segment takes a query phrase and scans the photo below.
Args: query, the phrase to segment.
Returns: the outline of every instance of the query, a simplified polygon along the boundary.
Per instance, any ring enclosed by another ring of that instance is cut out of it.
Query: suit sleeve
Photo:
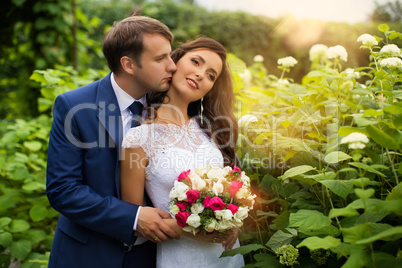
[[[111,195],[103,196],[96,191],[93,186],[87,184],[83,174],[88,174],[86,161],[92,161],[85,156],[85,149],[78,147],[71,143],[71,138],[66,134],[71,134],[75,137],[80,137],[80,131],[76,118],[71,119],[71,123],[66,127],[65,120],[71,108],[66,97],[61,94],[56,100],[53,113],[54,118],[50,133],[47,168],[47,187],[46,191],[50,204],[58,211],[71,221],[84,227],[122,241],[128,244],[134,243],[133,226],[137,214],[138,206],[123,201]],[[109,177],[91,178],[100,183],[95,187],[102,187],[102,182],[109,180],[115,180],[115,176]],[[116,169],[116,163],[103,163],[106,165],[110,164],[112,169]]]

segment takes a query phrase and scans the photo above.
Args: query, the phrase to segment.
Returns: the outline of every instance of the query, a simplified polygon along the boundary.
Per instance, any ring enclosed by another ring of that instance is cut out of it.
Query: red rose
[[[183,228],[184,227],[185,227],[188,216],[189,218],[190,212],[178,212],[175,216],[176,220],[178,225]]]
[[[230,187],[230,195],[231,197],[235,197],[236,194],[239,189],[243,186],[243,182],[236,181],[232,181]]]
[[[200,197],[200,193],[198,191],[194,190],[188,190],[186,193],[189,204],[190,202],[191,204],[196,202],[196,200]]]
[[[238,166],[234,166],[233,171],[234,172],[241,172],[241,170]]]
[[[205,208],[209,207],[209,203],[210,199],[208,195],[207,195],[204,200],[203,203],[203,204]]]
[[[239,207],[239,206],[233,204],[229,204],[228,209],[231,210],[231,211],[233,215],[238,211]]]
[[[190,204],[190,203],[183,201],[178,201],[178,203],[176,205],[179,207],[180,211],[185,211],[188,206],[189,208]]]
[[[226,205],[222,200],[220,197],[214,196],[216,197],[211,198],[208,203],[208,207],[209,207],[214,211],[218,210],[222,210]]]
[[[187,176],[190,174],[191,170],[186,170],[188,171],[183,171],[178,177],[178,181],[180,182],[184,182],[191,183],[191,181],[189,177]]]

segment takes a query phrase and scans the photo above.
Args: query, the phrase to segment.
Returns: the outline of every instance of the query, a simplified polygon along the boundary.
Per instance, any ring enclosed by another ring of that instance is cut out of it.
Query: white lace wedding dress
[[[130,129],[125,138],[122,146],[125,148],[137,146],[141,146],[150,160],[149,164],[145,169],[145,174],[146,178],[145,185],[146,190],[154,206],[163,210],[169,212],[169,193],[180,173],[189,169],[193,170],[200,167],[207,167],[212,164],[217,165],[223,165],[223,158],[221,153],[214,143],[203,133],[196,121],[192,119],[187,126],[179,126],[172,124],[160,124],[158,123],[146,124]],[[157,267],[169,268],[194,267],[199,268],[203,267],[208,268],[217,267],[221,268],[244,267],[244,262],[243,257],[239,254],[235,256],[219,258],[224,249],[221,244],[201,242],[183,236],[180,240],[174,240],[158,244],[157,253]],[[239,242],[237,241],[233,248],[239,247]]]

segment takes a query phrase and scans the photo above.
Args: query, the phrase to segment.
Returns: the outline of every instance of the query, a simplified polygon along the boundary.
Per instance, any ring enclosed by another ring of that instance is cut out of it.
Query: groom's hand
[[[142,207],[140,211],[137,226],[137,230],[140,234],[140,235],[145,237],[151,241],[156,242],[164,242],[173,239],[180,239],[180,236],[170,227],[162,220],[164,219],[171,218],[169,213],[162,210],[156,208],[146,207]]]

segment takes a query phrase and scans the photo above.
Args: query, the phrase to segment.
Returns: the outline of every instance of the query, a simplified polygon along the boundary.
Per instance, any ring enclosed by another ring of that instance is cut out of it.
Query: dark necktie
[[[133,116],[131,120],[131,127],[135,127],[141,124],[142,114],[143,105],[139,102],[137,101],[135,101],[128,107],[132,113]]]

